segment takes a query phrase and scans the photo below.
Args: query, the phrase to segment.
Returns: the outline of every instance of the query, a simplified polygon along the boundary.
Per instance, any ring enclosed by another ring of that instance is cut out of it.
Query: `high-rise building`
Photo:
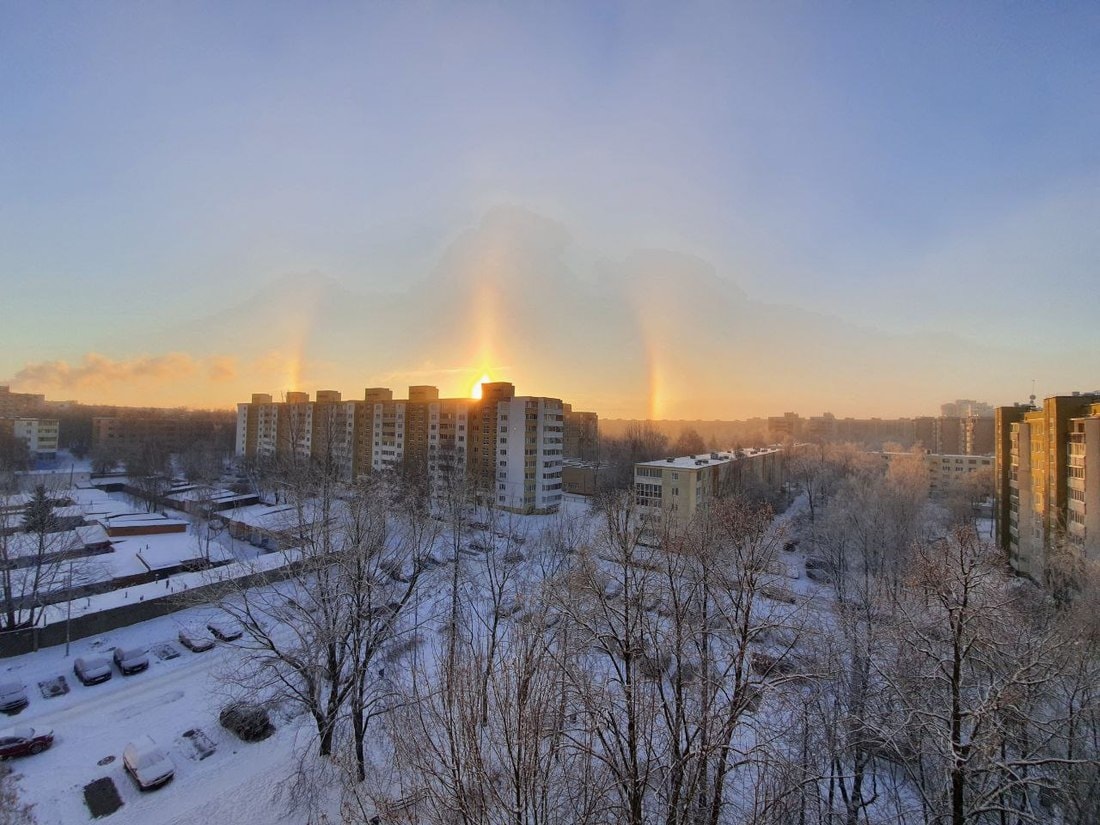
[[[284,402],[274,402],[269,394],[254,394],[250,403],[238,404],[237,455],[249,457],[291,456],[316,460],[329,459],[339,476],[351,480],[374,472],[395,471],[440,495],[457,476],[472,484],[482,500],[515,512],[550,511],[560,505],[563,440],[563,406],[560,399],[515,395],[513,384],[505,382],[483,383],[481,398],[441,399],[435,386],[412,386],[406,399],[395,399],[388,388],[368,388],[362,401],[344,402],[337,391],[320,391],[312,403],[307,393],[287,393]]]
[[[599,434],[598,415],[594,412],[575,411],[570,404],[563,404],[564,426],[563,451],[564,458],[590,462],[597,461],[599,456]]]
[[[1100,393],[1048,397],[1039,408],[1020,406],[997,408],[995,416],[996,453],[995,470],[995,535],[1015,570],[1043,582],[1052,551],[1069,551],[1091,560],[1100,559]]]

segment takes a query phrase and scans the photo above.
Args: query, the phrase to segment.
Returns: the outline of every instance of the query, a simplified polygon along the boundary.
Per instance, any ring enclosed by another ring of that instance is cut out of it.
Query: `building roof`
[[[704,467],[718,466],[736,461],[742,458],[747,458],[755,456],[780,452],[782,448],[777,445],[763,448],[748,448],[737,450],[728,450],[678,457],[671,457],[664,459],[637,463],[635,467],[670,468],[684,470],[694,470]]]

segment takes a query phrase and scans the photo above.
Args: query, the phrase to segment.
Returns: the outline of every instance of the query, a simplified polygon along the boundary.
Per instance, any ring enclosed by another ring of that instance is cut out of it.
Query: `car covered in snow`
[[[7,682],[0,684],[0,711],[7,713],[14,713],[20,711],[28,705],[29,701],[25,687],[21,682]]]
[[[148,735],[142,735],[125,746],[123,753],[123,767],[142,791],[151,790],[167,784],[174,777],[174,763],[164,750]]]
[[[224,642],[233,641],[240,638],[243,634],[243,629],[239,622],[232,618],[227,616],[214,618],[208,622],[207,627],[212,634],[219,640]]]
[[[124,676],[135,674],[146,670],[149,666],[149,660],[147,651],[145,647],[115,647],[113,657],[116,665]]]
[[[178,634],[179,643],[193,652],[202,652],[212,649],[215,645],[215,641],[210,632],[207,628],[197,625],[185,625],[179,629]]]
[[[37,754],[49,748],[52,744],[54,739],[52,730],[41,730],[28,727],[21,727],[0,732],[0,759]]]
[[[74,662],[73,670],[78,679],[85,685],[89,686],[110,680],[112,676],[111,661],[104,657],[78,657]]]

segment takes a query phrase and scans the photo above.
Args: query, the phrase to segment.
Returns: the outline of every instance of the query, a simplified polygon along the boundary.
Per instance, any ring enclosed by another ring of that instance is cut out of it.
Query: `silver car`
[[[20,711],[30,703],[24,685],[19,682],[7,682],[0,685],[0,712],[13,713]]]
[[[78,679],[86,686],[97,684],[111,679],[112,675],[110,660],[102,657],[79,657],[74,662],[74,672]]]
[[[149,659],[145,647],[127,648],[115,647],[113,657],[121,673],[126,676],[145,671],[149,666]]]

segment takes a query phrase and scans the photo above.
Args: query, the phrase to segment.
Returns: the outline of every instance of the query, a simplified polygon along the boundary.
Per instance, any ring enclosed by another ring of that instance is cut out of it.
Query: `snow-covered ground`
[[[203,625],[218,612],[213,607],[197,607],[72,643],[68,657],[62,645],[0,662],[0,681],[22,681],[27,687],[31,705],[16,715],[0,719],[0,728],[27,726],[55,731],[54,746],[43,753],[11,762],[24,799],[32,803],[40,825],[64,825],[93,821],[83,797],[84,785],[102,777],[111,777],[122,798],[124,807],[102,821],[140,825],[216,822],[237,825],[300,820],[277,795],[295,769],[297,744],[305,745],[311,730],[304,719],[272,718],[278,730],[269,740],[244,744],[218,724],[218,712],[229,700],[221,675],[232,669],[239,652],[227,645],[195,654],[178,643],[177,632],[182,625]],[[128,742],[145,733],[167,750],[176,767],[175,778],[164,788],[142,793],[122,767],[122,752]],[[75,658],[90,655],[110,656],[115,647],[143,646],[150,649],[150,669],[125,678],[115,668],[111,681],[86,688],[72,673]],[[74,614],[148,596],[164,595],[164,584],[157,582],[74,602]],[[199,761],[183,734],[198,727],[218,747],[213,754]],[[555,516],[533,516],[510,519],[510,528],[531,535],[550,526]],[[70,689],[66,695],[45,698],[37,684],[63,675]],[[210,576],[209,572],[173,576],[174,587],[181,587]],[[584,516],[588,502],[572,501],[564,507],[571,516]],[[282,553],[251,560],[250,565],[286,561]],[[139,537],[134,541],[158,543],[174,537]],[[444,556],[449,536],[440,536],[439,555]],[[426,596],[439,587],[429,580],[423,589]],[[165,645],[178,655],[163,659]],[[446,564],[433,578],[445,576]]]
[[[219,725],[216,715],[227,700],[216,677],[219,668],[231,668],[236,651],[222,646],[203,653],[191,653],[176,640],[179,625],[192,622],[203,624],[214,612],[208,608],[196,608],[74,643],[67,658],[61,646],[0,662],[0,679],[24,681],[32,701],[19,715],[0,719],[0,725],[54,729],[55,745],[44,753],[10,762],[26,800],[35,804],[34,812],[40,825],[63,825],[93,821],[83,799],[83,786],[103,776],[113,779],[125,805],[108,819],[115,824],[278,822],[286,808],[273,798],[281,782],[291,771],[297,721],[276,721],[276,735],[260,743],[243,743]],[[129,741],[142,734],[148,734],[169,753],[176,767],[175,779],[162,789],[141,793],[122,767],[122,750]],[[147,645],[150,649],[150,668],[127,678],[115,671],[110,681],[85,688],[72,673],[74,658],[94,654],[110,656],[113,646]],[[199,762],[181,734],[198,727],[218,746],[216,752]],[[37,683],[64,674],[71,691],[62,697],[44,698]],[[155,649],[169,644],[179,656],[162,660]]]
[[[124,806],[105,820],[114,823],[232,823],[236,825],[302,821],[277,794],[294,772],[297,746],[308,747],[313,732],[306,718],[275,718],[276,735],[259,743],[243,743],[219,725],[217,714],[229,700],[223,677],[241,653],[225,645],[203,653],[191,653],[176,640],[179,626],[205,623],[217,613],[212,607],[198,607],[73,643],[68,657],[60,646],[0,662],[0,681],[20,680],[27,685],[31,706],[9,719],[0,718],[0,727],[25,726],[54,729],[55,746],[41,754],[12,762],[25,800],[34,804],[41,825],[62,825],[93,821],[83,799],[83,786],[102,777],[110,777],[121,794]],[[166,787],[142,793],[122,768],[122,752],[128,741],[146,733],[167,750],[176,766],[175,778]],[[124,678],[116,671],[108,683],[85,688],[71,672],[75,657],[95,654],[109,656],[115,645],[149,647],[151,667],[143,673]],[[527,535],[527,550],[550,544],[539,532],[556,529],[557,516],[512,517],[498,535],[474,529],[468,537],[495,544],[497,553],[508,546],[511,533]],[[782,553],[775,572],[776,587],[797,596],[801,607],[821,590],[803,575],[803,552]],[[446,562],[424,581],[416,609],[425,628],[435,628],[438,596],[451,576]],[[585,544],[594,526],[585,501],[569,501],[561,518],[583,525],[575,535]],[[513,598],[518,601],[539,576],[537,559],[530,558],[515,570]],[[183,733],[199,728],[218,749],[206,759],[198,760]],[[44,699],[37,683],[63,675],[71,688],[67,695]],[[460,560],[473,576],[484,566],[485,556],[475,553]],[[798,501],[774,526],[786,528],[802,508]],[[446,561],[451,540],[446,531],[439,538],[437,555]],[[179,654],[174,658],[161,657],[165,644]],[[131,588],[124,598],[141,598],[141,588]],[[260,559],[273,562],[282,557],[273,553]],[[141,586],[164,591],[162,582]],[[92,598],[118,600],[121,593]],[[782,613],[800,608],[774,605]]]

